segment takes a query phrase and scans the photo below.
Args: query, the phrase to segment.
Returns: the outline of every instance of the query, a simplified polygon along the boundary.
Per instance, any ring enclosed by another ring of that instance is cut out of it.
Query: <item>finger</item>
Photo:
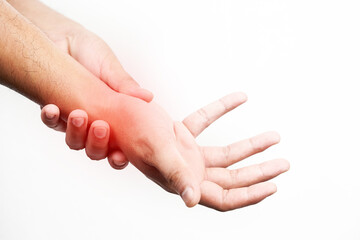
[[[216,120],[223,115],[237,107],[247,101],[247,96],[243,93],[239,92],[235,92],[224,97],[206,106],[191,114],[183,120],[183,124],[187,127],[194,137],[196,137],[205,129]]]
[[[153,94],[149,91],[140,87],[138,83],[125,71],[118,60],[114,54],[111,54],[106,60],[106,61],[103,65],[103,70],[100,77],[103,81],[109,85],[114,90],[134,97],[139,98],[147,102],[151,102],[153,98]]]
[[[108,146],[110,134],[110,128],[107,122],[100,120],[95,120],[91,125],[88,132],[88,136],[86,142],[86,153],[89,158],[94,160],[98,160],[106,158],[108,151]]]
[[[221,211],[228,211],[258,203],[267,197],[273,194],[277,191],[276,185],[268,182],[256,184],[249,187],[226,190],[214,183],[209,181],[204,181],[201,186],[201,199],[200,204],[204,205],[211,208]]]
[[[280,142],[280,137],[278,133],[274,132],[266,132],[251,138],[237,142],[227,146],[223,147],[203,147],[202,149],[203,155],[205,159],[205,163],[207,167],[227,167],[233,164],[257,153],[261,152],[265,150],[271,146],[276,144]]]
[[[200,199],[200,179],[193,174],[193,170],[189,168],[185,161],[175,147],[169,146],[171,147],[164,148],[162,153],[155,157],[157,162],[156,167],[161,174],[165,179],[170,188],[172,189],[180,195],[185,203],[188,207],[192,207],[199,203]]]
[[[251,185],[269,180],[289,170],[289,162],[283,159],[276,159],[270,161],[264,162],[260,164],[250,166],[234,170],[231,170],[223,168],[210,168],[206,169],[206,175],[208,180],[217,184],[223,188],[226,189],[238,188],[251,186]]]
[[[147,102],[151,102],[152,101],[154,97],[152,93],[148,90],[144,89],[140,87],[131,87],[127,86],[127,83],[121,83],[123,84],[122,87],[119,88],[118,91],[127,95],[141,99]],[[133,79],[132,81],[134,81]]]
[[[42,108],[41,113],[41,118],[44,124],[50,128],[51,128],[58,131],[65,132],[66,128],[66,124],[60,117],[60,111],[58,107],[56,105],[52,104],[49,104]]]
[[[69,114],[66,132],[66,142],[70,149],[79,150],[83,149],[85,146],[86,139],[87,133],[88,117],[86,112],[82,110],[74,110]]]
[[[110,165],[115,169],[119,170],[123,169],[127,166],[129,162],[123,152],[119,150],[117,150],[110,152],[108,155],[108,160]]]

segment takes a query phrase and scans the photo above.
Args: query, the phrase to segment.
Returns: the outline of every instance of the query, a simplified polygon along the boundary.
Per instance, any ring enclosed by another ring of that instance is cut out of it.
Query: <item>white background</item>
[[[113,49],[129,73],[143,86],[154,92],[156,101],[166,109],[174,119],[181,119],[198,108],[230,92],[237,91],[247,92],[248,102],[217,122],[199,137],[198,142],[204,145],[224,145],[269,130],[277,130],[283,138],[280,144],[235,166],[239,167],[279,157],[287,158],[291,164],[290,171],[274,180],[278,187],[278,192],[259,204],[223,214],[200,206],[188,210],[178,196],[170,195],[151,182],[131,166],[123,171],[116,171],[110,168],[106,161],[97,162],[88,160],[84,153],[69,150],[64,142],[64,135],[53,131],[42,125],[38,106],[21,96],[0,86],[0,239],[256,239],[360,239],[360,194],[359,155],[360,117],[359,110],[360,44],[360,18],[358,1],[307,0],[303,1],[265,0],[238,1],[220,0],[184,0],[180,1],[148,0],[76,0],[45,0],[47,4],[79,22],[102,37]]]

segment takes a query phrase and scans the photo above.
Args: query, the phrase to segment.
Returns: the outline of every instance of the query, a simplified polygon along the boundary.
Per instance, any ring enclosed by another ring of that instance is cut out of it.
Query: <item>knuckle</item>
[[[249,142],[251,149],[255,152],[260,152],[264,149],[256,143],[256,139],[254,138],[249,138],[248,142]]]
[[[227,145],[227,146],[223,148],[223,152],[225,161],[228,162],[229,160],[230,153],[231,149],[230,145]]]
[[[181,178],[181,174],[179,170],[176,170],[172,171],[169,175],[168,173],[167,180],[170,185],[170,186],[174,186],[176,190],[180,182]]]
[[[238,178],[239,174],[238,169],[236,170],[230,170],[229,172],[230,178],[230,182],[234,184],[238,182]]]
[[[228,104],[226,103],[225,98],[226,97],[219,99],[218,102],[223,106],[224,110],[224,112],[226,112],[230,110],[231,110]]]
[[[261,179],[265,179],[269,177],[266,175],[264,170],[262,164],[261,164],[257,165],[257,167],[260,180]]]
[[[202,122],[205,127],[209,126],[211,122],[208,114],[204,108],[200,108],[202,109],[197,110],[197,114],[202,118]]]
[[[225,189],[224,189],[222,193],[221,203],[218,210],[222,212],[225,212],[229,210],[228,202],[229,194],[229,190]]]

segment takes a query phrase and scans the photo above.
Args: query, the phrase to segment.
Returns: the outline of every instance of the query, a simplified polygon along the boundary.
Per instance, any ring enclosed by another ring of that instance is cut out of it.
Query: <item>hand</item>
[[[60,118],[60,109],[55,105],[49,104],[42,108],[41,115],[42,121],[49,127],[57,131],[66,132],[66,143],[70,149],[77,150],[85,149],[88,157],[93,160],[100,160],[108,157],[109,164],[115,169],[120,170],[125,168],[129,163],[125,156],[120,149],[116,150],[108,151],[109,137],[110,130],[109,126],[105,121],[99,120],[92,122],[88,129],[88,116],[86,112],[82,110],[75,110],[71,112],[67,120],[67,123]]]
[[[173,193],[179,193],[188,207],[192,207],[198,203],[222,211],[226,211],[254,204],[260,201],[276,192],[276,186],[266,181],[288,170],[290,165],[286,160],[278,159],[251,166],[233,170],[225,169],[229,166],[263,150],[279,142],[279,137],[277,133],[271,132],[265,133],[252,138],[235,143],[225,147],[201,147],[196,144],[195,139],[202,131],[218,118],[246,101],[246,96],[241,93],[233,93],[201,109],[187,117],[183,122],[173,122],[163,110],[153,103],[143,104],[138,101],[132,103],[130,114],[122,116],[126,120],[119,125],[125,127],[126,131],[115,131],[127,141],[121,143],[124,153],[133,164],[147,176],[166,190]],[[127,127],[126,122],[130,123]]]
[[[114,54],[106,43],[96,35],[90,32],[77,23],[53,10],[37,0],[7,0],[8,3],[25,17],[39,28],[31,31],[40,39],[43,44],[48,45],[48,41],[38,34],[39,29],[61,50],[74,59],[88,70],[92,75],[89,79],[95,76],[114,90],[122,93],[142,99],[147,102],[151,101],[153,97],[152,93],[140,87],[124,70]],[[67,126],[73,126],[68,128],[66,137],[68,145],[72,148],[77,149],[86,146],[86,151],[90,158],[97,159],[105,157],[106,148],[94,150],[91,144],[88,148],[88,142],[98,143],[102,146],[106,146],[107,138],[95,141],[94,135],[89,132],[87,141],[84,137],[73,137],[76,136],[86,136],[85,127],[77,128],[58,117],[60,113],[57,106],[45,106],[42,111],[42,118],[45,124],[57,130],[65,131]],[[124,159],[124,155],[119,151],[114,148],[110,155],[109,161],[113,164],[117,160]],[[35,37],[30,37],[32,42],[20,47],[29,46],[29,56],[38,57],[39,53],[33,54]],[[74,115],[83,115],[85,121],[87,117],[85,112],[78,112]],[[45,53],[54,52],[52,44]],[[75,75],[72,74],[71,84],[77,80]],[[106,122],[96,122],[103,127],[107,126]],[[29,85],[31,81],[26,81],[22,79],[22,85],[26,84]],[[34,62],[38,63],[38,59],[32,59]],[[51,75],[52,81],[54,81],[54,75]],[[29,23],[21,22],[24,26]],[[31,95],[37,95],[33,91]],[[45,118],[50,115],[52,118]],[[55,61],[60,61],[58,57]],[[37,46],[41,43],[36,42]],[[42,73],[45,70],[41,68]],[[42,45],[39,49],[43,49]],[[50,64],[47,61],[46,65]],[[40,102],[40,99],[35,99]],[[22,52],[24,55],[24,48]]]
[[[71,24],[70,27],[62,28],[61,30],[57,29],[47,32],[49,38],[63,51],[71,56],[93,74],[104,82],[115,91],[128,95],[142,99],[147,102],[150,102],[153,98],[152,93],[147,90],[141,88],[135,80],[125,71],[115,55],[108,45],[100,38],[95,34],[76,24]]]
[[[226,171],[225,167],[241,159],[241,155],[246,156],[242,150],[240,155],[229,147],[228,155],[207,157],[210,153],[197,145],[194,137],[203,130],[197,122],[197,115],[202,116],[205,127],[221,115],[244,102],[247,98],[242,94],[233,94],[205,108],[183,122],[174,122],[161,107],[152,102],[148,103],[140,99],[112,91],[73,59],[63,54],[57,49],[32,25],[5,3],[1,9],[0,22],[10,23],[3,26],[6,42],[1,37],[0,46],[7,46],[7,50],[1,55],[0,62],[8,64],[0,72],[0,78],[7,85],[40,104],[54,103],[61,107],[64,116],[68,116],[74,109],[84,109],[89,115],[89,122],[93,122],[100,118],[105,120],[111,125],[111,131],[109,145],[110,149],[121,148],[128,160],[147,176],[169,191],[180,194],[189,208],[199,203],[224,211],[255,203],[274,193],[276,189],[272,183],[259,183],[287,170],[289,166],[285,160],[279,160],[258,166],[253,169],[262,169],[262,175],[248,169],[244,170],[249,181],[244,183],[228,179],[226,174],[219,174]],[[275,143],[279,140],[276,134],[269,142]],[[74,79],[64,78],[63,72],[72,77]],[[209,172],[213,170],[217,173],[215,178]],[[244,148],[246,153],[253,154],[249,149]],[[17,41],[18,36],[22,36],[22,42]],[[215,169],[209,170],[214,167],[220,167],[221,170]]]
[[[67,53],[80,63],[88,70],[114,90],[129,95],[142,99],[149,102],[153,99],[152,93],[140,87],[123,68],[110,48],[103,40],[94,34],[77,24],[69,24],[67,21],[66,28],[53,28],[56,30],[48,30],[47,33],[50,39],[63,51]],[[127,166],[128,162],[123,153],[119,149],[114,149],[108,153],[108,138],[97,138],[92,131],[92,129],[105,129],[109,132],[108,124],[100,119],[91,125],[87,134],[87,127],[77,127],[72,124],[72,118],[81,118],[87,123],[87,113],[79,110],[70,114],[69,119],[66,121],[60,118],[60,112],[57,106],[52,105],[50,106],[45,106],[42,110],[41,116],[43,121],[47,126],[56,130],[66,132],[66,143],[71,149],[78,150],[85,148],[87,155],[90,159],[97,160],[103,159],[107,157],[111,166],[116,169],[122,169]],[[53,118],[46,117],[50,116]]]
[[[268,132],[224,147],[199,147],[201,155],[203,159],[205,168],[205,172],[203,180],[201,184],[201,198],[200,203],[221,211],[225,211],[257,203],[267,197],[276,192],[276,186],[271,183],[265,182],[288,170],[290,165],[285,159],[277,159],[246,167],[234,170],[225,169],[235,163],[264,150],[280,141],[279,135],[275,132]],[[201,132],[217,119],[246,101],[246,96],[240,93],[236,93],[227,96],[201,109],[187,117],[179,126],[184,132],[189,131],[193,137],[197,137]]]

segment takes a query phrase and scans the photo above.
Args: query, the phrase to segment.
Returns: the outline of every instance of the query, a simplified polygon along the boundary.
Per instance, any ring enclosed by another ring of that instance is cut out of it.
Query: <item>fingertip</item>
[[[253,165],[258,167],[261,171],[260,178],[263,181],[271,179],[283,173],[288,171],[290,167],[290,165],[288,161],[284,159],[278,158],[280,159],[275,159],[268,161],[262,163],[258,165]]]
[[[92,135],[99,141],[107,140],[106,141],[106,145],[108,142],[108,136],[110,131],[110,127],[108,123],[102,120],[95,120],[91,125],[90,131],[92,131]],[[105,144],[104,142],[103,144]]]
[[[110,165],[115,169],[119,170],[123,169],[128,165],[129,161],[127,160],[125,155],[119,150],[114,150],[116,151],[112,151],[108,156],[108,160]]]
[[[70,124],[77,129],[79,129],[76,131],[78,131],[86,125],[87,128],[88,117],[87,113],[85,111],[78,109],[76,110],[74,110],[69,114],[68,118],[68,128],[69,126],[71,130],[72,129],[69,125]],[[84,132],[87,129],[83,129]],[[86,133],[82,133],[83,135]],[[74,129],[73,131],[75,131]]]
[[[144,101],[149,102],[151,102],[152,101],[154,97],[153,93],[145,89],[143,89],[144,93]]]
[[[83,110],[79,109],[75,109],[77,110],[74,110],[70,113],[68,118],[70,119],[73,118],[82,118],[87,119],[88,117],[87,113]]]
[[[275,131],[269,131],[262,134],[262,136],[263,138],[267,139],[267,142],[271,142],[272,144],[273,145],[279,143],[281,139],[281,137],[279,133]]]
[[[59,113],[59,109],[56,105],[52,104],[49,104],[45,105],[42,109],[42,110],[46,110],[46,111],[55,113]]]
[[[86,155],[92,160],[97,160],[95,161],[101,160],[106,158],[107,154],[107,152],[102,150],[97,149],[95,150],[86,146],[85,149]]]
[[[86,140],[87,130],[88,117],[86,112],[82,110],[78,109],[77,110],[73,110],[69,115],[68,117],[66,135],[65,140],[70,149],[75,150],[80,150],[84,148]]]
[[[49,126],[49,125],[56,124],[60,115],[60,111],[58,107],[56,105],[52,104],[47,104],[49,105],[44,106],[41,111],[41,116],[42,120],[44,123],[45,124]]]
[[[46,110],[45,112],[45,116],[47,120],[48,121],[50,121],[57,117],[59,114],[59,112],[56,112],[52,110]]]
[[[91,125],[92,128],[103,127],[107,129],[111,128],[110,127],[109,125],[106,121],[100,120],[95,120]]]
[[[276,193],[277,191],[277,187],[274,183],[270,182],[262,182],[264,183],[259,183],[248,188],[252,188],[252,194],[250,198],[252,203],[251,204],[257,203],[270,196]]]
[[[41,111],[41,119],[44,124],[48,127],[53,129],[57,131],[60,131],[65,132],[67,123],[61,119],[60,118],[60,110],[56,105],[52,104],[47,104],[49,105],[44,106]]]
[[[193,207],[195,205],[194,202],[194,191],[192,187],[186,187],[186,189],[181,193],[181,197],[188,208],[189,207]]]
[[[290,168],[290,162],[288,160],[284,159],[279,159],[280,162],[281,160],[281,166],[282,166],[281,168],[282,172],[287,172]]]
[[[277,192],[277,187],[274,183],[270,182],[264,182],[260,183],[250,186],[248,192],[250,192],[249,200],[249,204],[246,205],[249,205],[255,204],[274,194]]]
[[[191,208],[197,205],[200,201],[200,190],[198,189],[194,189],[194,187],[193,187],[187,186],[184,191],[180,195],[187,207]]]
[[[228,112],[241,105],[247,101],[247,96],[245,93],[241,92],[234,92],[227,95],[220,99],[218,100],[224,105],[225,105],[226,110],[224,113]]]
[[[100,120],[96,120],[90,126],[86,142],[86,148],[85,146],[86,153],[89,158],[93,160],[100,160],[106,158],[108,154],[108,145],[110,134],[110,128],[107,122]]]
[[[277,192],[277,185],[271,182],[269,182],[268,185],[268,192],[269,196]]]
[[[247,101],[248,100],[248,96],[243,92],[239,91],[237,92],[233,92],[235,93],[229,94],[235,96],[239,101],[243,103]]]
[[[271,133],[275,143],[279,143],[281,141],[281,137],[279,133],[275,131],[271,131],[270,133]]]
[[[135,87],[137,88],[126,90],[128,91],[124,91],[125,94],[141,99],[146,102],[150,102],[152,101],[154,97],[153,93],[148,90],[144,89],[140,87]]]
[[[94,127],[93,132],[94,136],[98,139],[101,140],[99,139],[104,139],[107,135],[108,130],[106,126],[102,126],[100,127]]]

